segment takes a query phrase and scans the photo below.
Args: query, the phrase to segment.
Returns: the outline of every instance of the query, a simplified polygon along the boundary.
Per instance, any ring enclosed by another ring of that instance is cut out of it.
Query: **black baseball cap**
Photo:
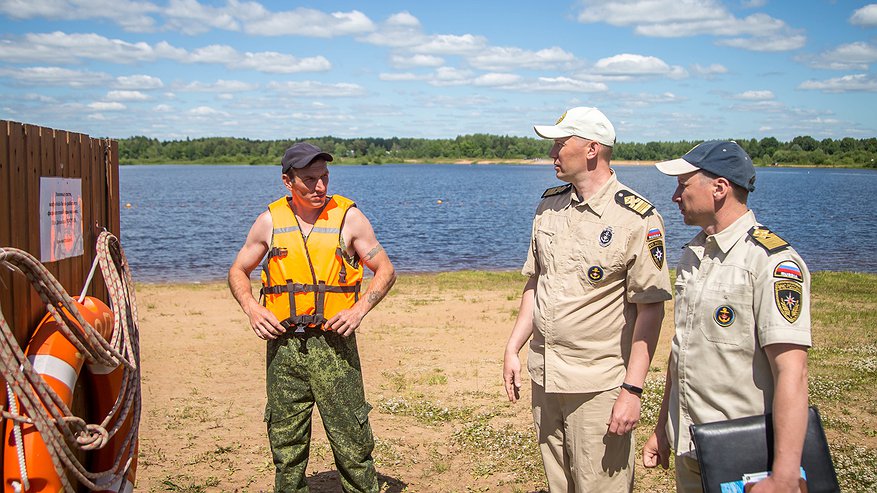
[[[304,142],[300,142],[293,145],[287,149],[281,161],[282,167],[282,173],[286,174],[291,168],[299,169],[307,166],[317,158],[321,158],[328,162],[333,161],[333,155],[323,151],[315,145]]]
[[[749,155],[735,141],[721,141],[715,140],[701,143],[678,159],[656,163],[658,170],[667,175],[676,176],[702,170],[727,179],[731,182],[746,189],[751,192],[755,190],[755,168]]]

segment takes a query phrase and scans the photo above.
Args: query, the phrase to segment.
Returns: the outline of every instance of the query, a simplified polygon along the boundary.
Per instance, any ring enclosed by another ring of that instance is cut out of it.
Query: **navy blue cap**
[[[656,163],[658,170],[667,175],[676,176],[696,171],[702,170],[727,179],[731,182],[751,192],[755,190],[755,168],[749,155],[735,141],[708,141],[700,144],[678,159]]]
[[[318,157],[323,159],[328,162],[333,161],[333,155],[323,151],[317,146],[304,142],[300,142],[293,145],[287,149],[281,161],[282,167],[282,173],[286,174],[292,168],[298,169],[306,167]]]

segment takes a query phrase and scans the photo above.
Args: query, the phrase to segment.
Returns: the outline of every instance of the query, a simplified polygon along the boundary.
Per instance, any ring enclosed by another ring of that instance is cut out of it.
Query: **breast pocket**
[[[536,251],[535,256],[542,270],[547,270],[546,268],[551,261],[552,256],[552,252],[551,248],[554,242],[555,234],[553,231],[542,229],[537,229],[535,236]]]
[[[708,341],[715,343],[739,346],[750,339],[754,332],[754,321],[752,311],[752,286],[744,285],[714,284],[702,291],[697,318],[699,328]]]
[[[575,269],[578,277],[584,287],[589,288],[624,276],[626,269],[624,258],[624,247],[627,241],[625,232],[616,232],[615,238],[610,245],[602,246],[590,237],[580,238],[576,251],[571,259],[572,263],[571,267]]]

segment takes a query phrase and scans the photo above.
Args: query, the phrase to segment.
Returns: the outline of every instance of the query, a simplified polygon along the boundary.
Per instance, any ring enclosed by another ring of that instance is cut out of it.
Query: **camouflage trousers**
[[[315,402],[321,415],[344,492],[378,492],[378,484],[372,454],[374,442],[368,416],[371,407],[365,400],[361,369],[355,336],[344,338],[332,332],[309,332],[306,337],[287,335],[267,342],[267,402],[265,417],[275,470],[275,492],[308,492],[305,474],[309,456],[312,412]]]

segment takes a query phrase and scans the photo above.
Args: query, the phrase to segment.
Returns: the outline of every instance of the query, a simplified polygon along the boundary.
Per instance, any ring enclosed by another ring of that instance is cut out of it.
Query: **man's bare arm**
[[[772,344],[764,347],[773,372],[775,387],[773,402],[774,454],[771,476],[755,485],[751,491],[755,493],[762,491],[798,491],[801,457],[807,426],[808,407],[807,360],[807,349],[803,346],[792,344]]]
[[[266,211],[257,218],[251,228],[244,245],[238,253],[229,270],[228,277],[228,284],[231,292],[248,318],[251,327],[258,337],[265,339],[273,339],[285,332],[274,314],[258,303],[252,292],[250,275],[268,251],[272,230],[272,225],[270,213]]]
[[[386,295],[394,284],[396,279],[395,270],[387,254],[376,238],[371,224],[358,208],[351,208],[346,216],[343,231],[344,237],[365,265],[374,272],[374,276],[362,297],[349,310],[343,310],[327,322],[327,326],[341,335],[348,336],[358,328],[362,320]]]

